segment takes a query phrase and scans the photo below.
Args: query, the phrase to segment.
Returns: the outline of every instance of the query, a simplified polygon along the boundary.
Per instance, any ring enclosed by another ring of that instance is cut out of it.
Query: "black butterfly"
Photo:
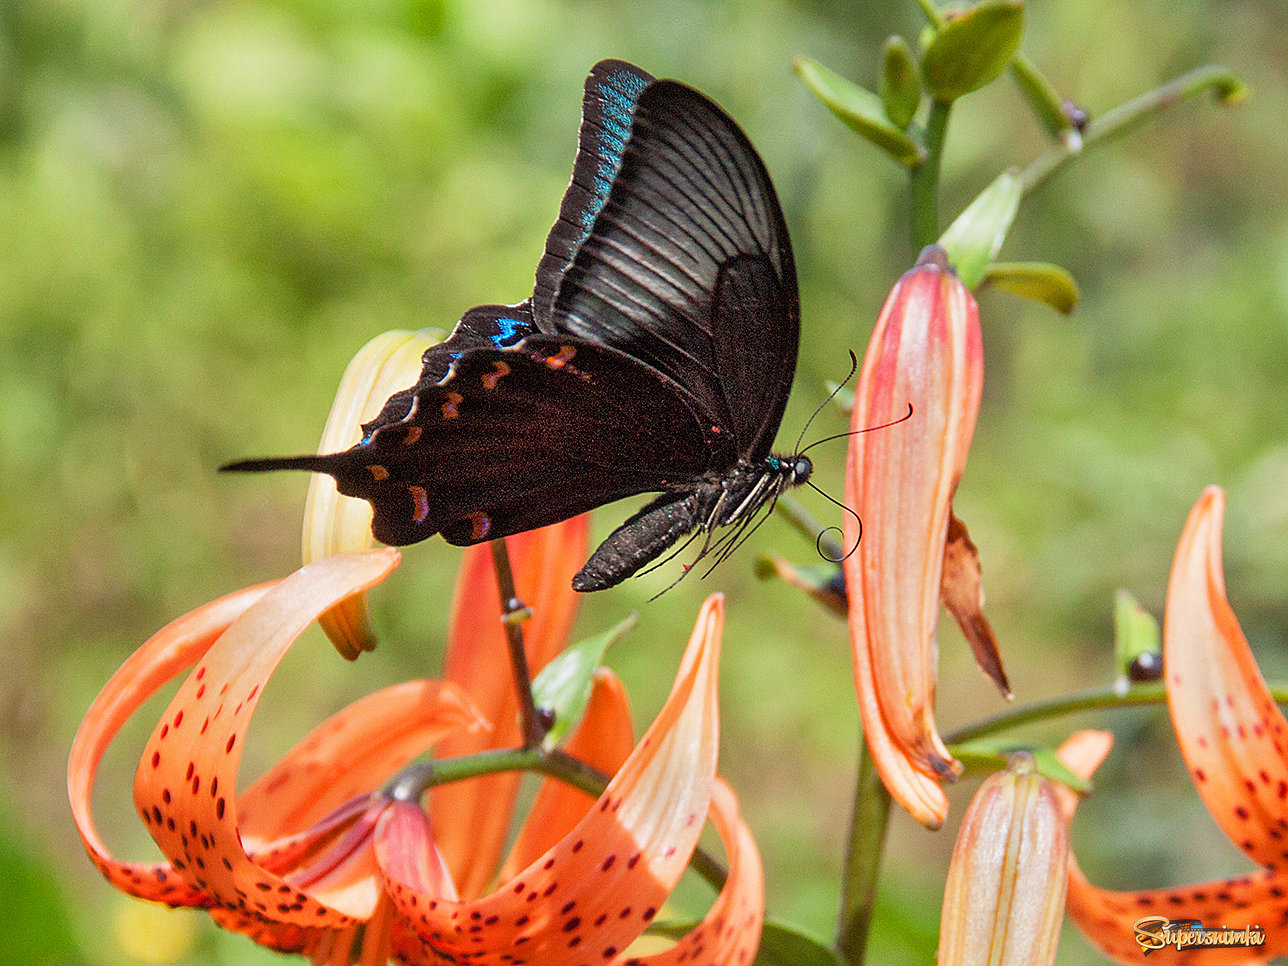
[[[515,306],[479,306],[467,311],[447,340],[425,352],[419,383],[391,397],[355,447],[336,454],[253,460],[227,465],[226,470],[307,469],[335,476],[340,492],[368,500],[374,508],[373,534],[383,542],[402,546],[440,533],[452,544],[467,545],[555,523],[623,497],[653,491],[661,494],[607,537],[572,581],[579,592],[609,588],[659,556],[686,534],[707,533],[697,559],[715,550],[717,562],[732,550],[761,509],[812,472],[808,457],[770,454],[794,376],[799,330],[799,297],[787,228],[765,167],[742,131],[715,103],[682,83],[656,79],[628,63],[609,60],[596,65],[587,79],[574,173],[537,270],[533,297]],[[710,532],[729,523],[739,527],[714,540]]]

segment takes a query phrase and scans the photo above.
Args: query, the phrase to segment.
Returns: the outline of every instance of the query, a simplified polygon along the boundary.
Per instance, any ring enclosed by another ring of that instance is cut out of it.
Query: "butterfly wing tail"
[[[283,470],[302,470],[325,473],[338,477],[343,471],[344,462],[339,458],[345,454],[332,454],[328,455],[308,455],[251,459],[232,462],[219,467],[219,472],[259,472]]]
[[[361,455],[363,447],[355,447],[350,450],[329,454],[261,458],[237,461],[220,467],[220,472],[263,472],[283,470],[301,470],[331,475],[336,481],[338,490],[343,494],[372,500],[372,475],[363,464],[369,462]]]

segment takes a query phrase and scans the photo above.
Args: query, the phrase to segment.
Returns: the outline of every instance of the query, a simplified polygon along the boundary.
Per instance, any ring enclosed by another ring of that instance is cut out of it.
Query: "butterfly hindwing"
[[[629,495],[663,489],[707,472],[713,449],[684,389],[612,349],[573,339],[534,335],[510,349],[470,349],[454,361],[445,379],[416,386],[414,406],[404,420],[378,427],[368,443],[342,454],[346,465],[329,467],[343,493],[369,500],[375,509],[374,532],[384,542],[401,546],[441,532],[450,543],[467,544],[544,526]]]
[[[445,340],[428,348],[422,356],[422,372],[416,384],[390,396],[377,416],[363,424],[363,442],[368,441],[376,430],[382,426],[402,420],[410,410],[415,393],[419,386],[437,382],[446,376],[452,363],[470,349],[510,348],[535,331],[529,300],[511,306],[482,305],[468,310]]]

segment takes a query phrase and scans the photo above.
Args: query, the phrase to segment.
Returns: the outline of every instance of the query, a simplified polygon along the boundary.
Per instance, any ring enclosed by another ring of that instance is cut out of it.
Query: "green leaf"
[[[1024,26],[1024,5],[1022,0],[985,0],[945,23],[926,47],[922,62],[923,81],[937,99],[948,103],[993,81],[1006,67],[1018,49]]]
[[[1014,171],[1007,171],[998,176],[958,217],[939,239],[939,245],[946,251],[950,263],[963,283],[972,289],[982,280],[988,267],[1000,248],[1018,209],[1022,191],[1020,179]]]
[[[872,92],[849,81],[808,57],[798,56],[793,63],[793,68],[807,86],[833,113],[854,130],[901,163],[910,166],[918,165],[924,158],[924,149],[886,118],[883,100]]]
[[[1129,685],[1129,680],[1151,680],[1152,676],[1140,678],[1142,664],[1146,670],[1161,666],[1161,640],[1157,620],[1135,600],[1127,590],[1120,590],[1115,594],[1114,615],[1114,631],[1115,661],[1119,676],[1119,688],[1125,690]]]
[[[759,951],[752,966],[843,966],[843,960],[830,946],[791,927],[767,921],[763,927]]]
[[[1068,271],[1051,263],[1033,262],[994,262],[986,271],[980,285],[994,287],[1044,303],[1065,314],[1072,313],[1081,297],[1077,283]]]
[[[759,951],[751,966],[845,966],[844,960],[828,945],[792,927],[769,921],[763,924]],[[682,918],[656,922],[649,926],[647,933],[677,940],[681,939],[699,925],[700,919]]]
[[[1073,127],[1069,116],[1065,110],[1063,100],[1050,82],[1030,60],[1021,53],[1017,53],[1011,61],[1010,70],[1020,92],[1048,132],[1052,137],[1063,142]]]
[[[880,93],[886,118],[901,130],[906,130],[913,118],[921,99],[921,86],[919,72],[912,50],[905,39],[895,34],[887,39],[883,48]]]
[[[1033,755],[1039,773],[1045,777],[1059,782],[1080,793],[1085,793],[1091,789],[1091,783],[1082,779],[1070,770],[1057,758],[1053,749],[1012,742],[979,740],[950,746],[950,752],[972,773],[988,773],[1004,769],[1011,755],[1018,751],[1026,751]]]
[[[566,649],[549,662],[533,682],[533,698],[537,707],[554,713],[554,722],[544,741],[546,747],[555,747],[563,740],[584,715],[591,691],[594,672],[600,665],[608,647],[632,629],[639,618],[636,613],[631,613],[626,619],[605,633],[595,636]]]

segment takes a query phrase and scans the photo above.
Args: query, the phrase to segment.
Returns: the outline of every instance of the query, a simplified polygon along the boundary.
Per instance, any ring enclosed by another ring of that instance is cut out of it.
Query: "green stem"
[[[829,534],[840,529],[834,526],[824,527],[791,495],[783,495],[778,500],[777,511],[782,517],[804,535],[816,541],[818,549],[830,560],[840,560],[844,553],[844,548]]]
[[[850,830],[844,863],[842,889],[836,946],[838,952],[851,966],[861,966],[865,959],[868,936],[876,900],[878,882],[891,802],[891,797],[880,779],[865,739],[860,738],[859,765]]]
[[[1090,121],[1083,133],[1080,144],[1055,144],[1030,164],[1020,175],[1022,191],[1026,195],[1045,181],[1087,147],[1111,140],[1133,130],[1166,108],[1210,90],[1224,103],[1234,103],[1246,96],[1247,88],[1230,70],[1218,65],[1209,65],[1193,70]]]
[[[1031,703],[1021,707],[1013,708],[958,729],[945,736],[945,741],[950,744],[962,743],[1031,723],[1089,710],[1164,703],[1165,699],[1164,685],[1160,683],[1135,684],[1124,695],[1112,685],[1102,686]]]
[[[597,798],[603,793],[611,777],[558,748],[548,749],[539,744],[528,747],[489,750],[464,756],[413,763],[402,770],[384,789],[386,796],[405,801],[418,801],[429,788],[476,777],[514,771],[528,771],[563,782]],[[718,891],[724,887],[728,872],[720,862],[699,846],[690,858],[690,867]]]
[[[910,181],[911,213],[914,245],[918,251],[937,240],[940,234],[938,196],[938,186],[944,142],[952,105],[935,99],[932,103],[923,134],[923,145],[926,151],[926,159],[912,170]]]
[[[490,541],[495,572],[501,601],[502,623],[506,638],[519,705],[521,727],[525,749],[541,745],[547,729],[542,724],[534,702],[531,678],[521,624],[528,614],[527,608],[517,596],[509,555],[504,539]]]

